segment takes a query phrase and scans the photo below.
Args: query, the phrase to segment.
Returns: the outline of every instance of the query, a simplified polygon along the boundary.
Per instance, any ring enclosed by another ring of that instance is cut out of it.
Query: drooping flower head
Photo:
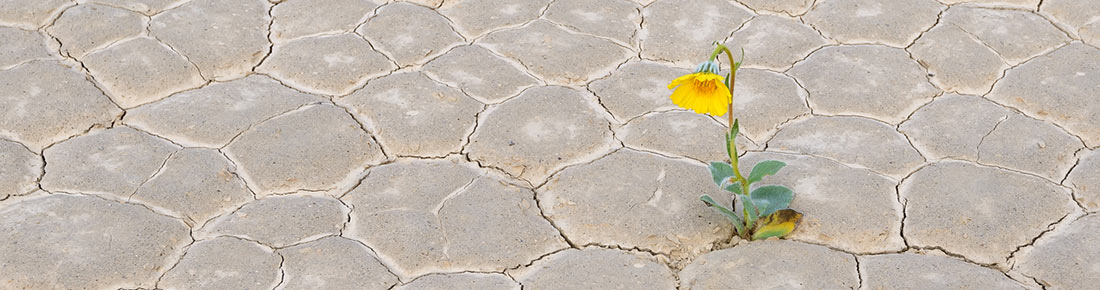
[[[719,75],[719,65],[712,60],[700,64],[693,73],[678,77],[669,84],[668,89],[675,89],[670,97],[673,103],[683,108],[688,109],[700,114],[710,114],[714,116],[721,116],[725,115],[732,100],[731,92],[724,82],[724,77]]]

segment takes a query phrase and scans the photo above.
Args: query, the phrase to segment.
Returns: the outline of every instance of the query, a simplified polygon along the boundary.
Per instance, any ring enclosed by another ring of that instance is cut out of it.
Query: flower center
[[[706,81],[695,81],[695,86],[698,92],[705,94],[712,94],[717,88],[716,81],[712,80],[708,80]]]

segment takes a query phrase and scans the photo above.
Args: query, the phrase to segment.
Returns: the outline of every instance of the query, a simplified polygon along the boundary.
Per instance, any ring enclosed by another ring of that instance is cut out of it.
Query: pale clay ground
[[[366,0],[0,0],[0,235],[0,289],[947,289],[1081,289],[1100,285],[1100,18],[1100,0],[638,0],[384,1]],[[797,194],[792,206],[806,215],[800,227],[785,241],[731,241],[731,225],[696,199],[702,194],[724,195],[712,185],[703,162],[720,159],[725,119],[693,114],[671,105],[665,85],[706,56],[714,39],[744,50],[747,60],[738,76],[734,114],[742,119],[743,161],[778,159],[790,165],[767,183],[790,185]]]

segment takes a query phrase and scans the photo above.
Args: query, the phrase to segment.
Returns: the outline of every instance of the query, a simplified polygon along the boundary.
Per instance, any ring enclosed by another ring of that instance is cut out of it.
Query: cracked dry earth
[[[705,0],[317,1],[295,0],[0,0],[0,267],[0,289],[1083,289],[1100,284],[1100,47],[1100,0]],[[720,160],[724,119],[693,114],[671,105],[665,85],[700,61],[714,39],[745,50],[746,63],[738,75],[734,114],[743,120],[739,143],[749,164],[765,159],[784,160],[790,167],[766,182],[791,186],[797,194],[792,207],[806,214],[801,226],[785,241],[745,242],[732,238],[731,225],[696,199],[702,194],[722,195],[711,183],[703,161]]]

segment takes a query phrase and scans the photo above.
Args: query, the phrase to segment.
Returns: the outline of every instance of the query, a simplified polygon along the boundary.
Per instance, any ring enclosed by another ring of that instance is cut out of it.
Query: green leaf
[[[729,73],[727,73],[724,80],[724,86],[725,84],[727,88],[729,88],[731,84],[731,74]],[[732,112],[728,112],[731,113],[732,115]],[[736,70],[735,68],[734,71]]]
[[[793,198],[794,194],[789,188],[783,186],[773,185],[758,187],[752,191],[751,198],[760,210],[759,216],[765,216],[777,211],[788,207]]]
[[[735,155],[734,154],[733,152],[737,149],[731,146],[732,144],[730,141],[728,131],[726,135],[726,140],[725,145],[726,143],[727,156],[730,156],[731,158]]]
[[[734,175],[732,167],[730,164],[723,162],[711,162],[709,166],[709,170],[716,185],[723,186],[724,182]]]
[[[699,197],[704,203],[713,208],[718,212],[726,216],[734,225],[738,233],[739,234],[744,232],[744,224],[739,216],[727,208],[714,201],[709,195],[703,195]]]
[[[719,187],[731,192],[738,194],[743,194],[740,182],[735,180],[735,178],[731,176],[725,180],[719,186]]]
[[[741,65],[745,58],[745,52],[743,47],[741,47],[740,51],[741,49],[740,61],[735,62],[734,69],[735,72]]]
[[[763,177],[776,174],[778,171],[786,165],[784,162],[773,160],[766,160],[758,163],[754,166],[747,179],[750,184],[760,181]]]
[[[744,213],[744,217],[747,225],[753,225],[756,221],[759,216],[758,212],[759,210],[758,208],[748,195],[741,194],[736,195],[741,199]]]
[[[742,189],[740,183],[738,182],[734,182],[732,183],[727,183],[723,188],[726,190],[739,195],[743,195]]]
[[[802,218],[802,214],[790,209],[782,209],[771,214],[761,219],[762,222],[757,226],[751,240],[757,240],[766,239],[772,237],[782,237],[792,232],[796,227]]]
[[[739,132],[739,120],[734,118],[734,122],[730,128],[730,131],[726,133],[726,138],[725,142],[727,154],[731,161],[735,161],[738,155],[738,152],[736,146],[735,139]]]

